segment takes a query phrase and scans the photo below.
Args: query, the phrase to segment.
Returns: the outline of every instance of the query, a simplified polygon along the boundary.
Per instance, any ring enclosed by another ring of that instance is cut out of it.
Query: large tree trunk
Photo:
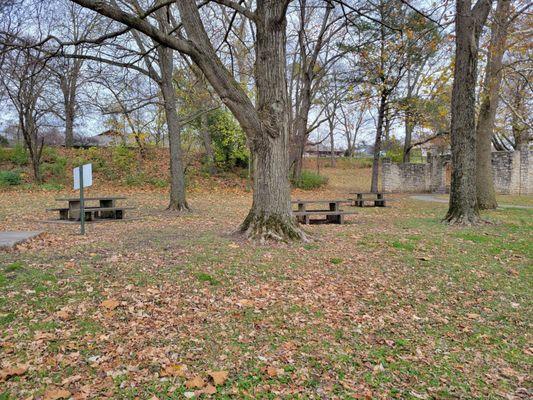
[[[304,239],[305,237],[291,213],[290,197],[288,148],[289,132],[288,97],[286,83],[286,22],[283,3],[276,0],[258,0],[256,13],[258,17],[257,23],[256,60],[255,68],[257,89],[257,108],[264,130],[260,132],[252,132],[251,148],[253,156],[253,205],[240,230],[248,237],[262,241],[270,239],[285,240]]]
[[[502,60],[506,44],[510,6],[511,0],[498,0],[497,7],[492,27],[490,44],[487,56],[486,76],[481,97],[481,103],[476,134],[477,139],[476,172],[477,176],[476,185],[478,208],[483,209],[495,209],[497,205],[494,186],[491,158],[491,145],[502,77]]]
[[[445,219],[448,223],[473,224],[479,222],[479,212],[476,195],[476,144],[475,121],[475,91],[477,75],[477,63],[479,39],[480,34],[490,9],[490,0],[479,0],[472,11],[470,0],[456,0],[456,43],[454,77],[451,106],[451,136],[452,172],[449,209]]]
[[[169,139],[170,161],[170,179],[171,183],[170,194],[170,200],[168,210],[189,211],[190,209],[186,199],[186,190],[182,151],[181,146],[181,128],[177,111],[176,94],[172,82],[173,62],[171,49],[162,46],[157,49],[160,58],[161,76],[161,81],[160,85],[163,96]]]
[[[374,150],[372,170],[371,188],[371,192],[375,193],[379,190],[378,186],[379,178],[379,163],[383,133],[383,129],[386,109],[386,105],[387,97],[386,93],[382,90],[380,98],[380,102],[378,110],[378,116],[376,133],[374,145]]]

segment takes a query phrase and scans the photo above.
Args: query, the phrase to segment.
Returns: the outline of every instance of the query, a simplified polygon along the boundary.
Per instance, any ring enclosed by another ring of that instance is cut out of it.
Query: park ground
[[[309,243],[258,245],[234,238],[231,233],[244,218],[251,202],[251,194],[242,188],[213,186],[193,189],[189,197],[194,213],[182,215],[166,211],[167,191],[100,187],[97,194],[128,194],[128,204],[137,207],[128,221],[89,224],[87,237],[77,236],[78,226],[42,222],[52,216],[43,210],[54,205],[58,192],[20,189],[0,193],[0,230],[46,230],[45,234],[13,251],[0,253],[0,399],[46,398],[178,399],[187,397],[293,399],[307,398],[342,399],[523,399],[530,397],[533,387],[529,373],[533,354],[531,301],[533,208],[507,208],[482,214],[488,223],[474,228],[449,227],[439,222],[446,212],[446,204],[417,201],[404,194],[388,208],[358,208],[345,225],[313,225],[304,228],[312,239]],[[322,169],[331,178],[328,187],[310,192],[296,191],[293,198],[344,198],[351,189],[367,189],[369,169]],[[502,196],[500,202],[533,206],[533,198]]]

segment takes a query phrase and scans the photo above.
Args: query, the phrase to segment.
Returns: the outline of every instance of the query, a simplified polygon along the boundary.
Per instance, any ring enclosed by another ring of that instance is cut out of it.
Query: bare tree
[[[299,18],[297,32],[297,46],[292,64],[290,89],[293,100],[293,105],[291,115],[291,137],[290,164],[293,168],[292,173],[293,180],[297,180],[301,176],[303,154],[309,135],[318,125],[309,123],[309,115],[323,79],[326,75],[346,51],[338,48],[336,39],[341,39],[346,30],[346,23],[345,16],[340,12],[335,14],[333,2],[299,0]],[[348,17],[354,12],[347,12]]]
[[[50,77],[50,70],[46,65],[39,52],[27,47],[18,49],[12,49],[4,55],[0,77],[0,84],[3,88],[6,96],[12,104],[18,116],[18,123],[24,139],[25,144],[29,152],[35,180],[38,184],[43,181],[40,170],[41,158],[44,142],[44,138],[41,131],[47,117],[50,113],[50,109],[46,101],[47,89]]]
[[[218,1],[243,15],[253,23],[256,31],[255,49],[256,53],[255,76],[257,95],[255,106],[243,88],[239,85],[218,56],[206,30],[196,2],[192,0],[183,0],[153,7],[159,8],[177,6],[181,19],[181,25],[174,25],[172,31],[178,30],[182,26],[187,36],[173,35],[150,22],[143,11],[139,10],[136,15],[113,4],[94,0],[73,0],[78,4],[92,9],[108,17],[118,21],[149,36],[163,46],[172,48],[189,57],[198,67],[225,104],[230,109],[245,131],[253,156],[253,202],[251,210],[239,230],[247,237],[262,240],[273,239],[280,240],[301,239],[305,236],[292,216],[290,202],[290,190],[288,176],[289,102],[286,83],[286,13],[290,1],[258,0],[254,11],[234,1]]]

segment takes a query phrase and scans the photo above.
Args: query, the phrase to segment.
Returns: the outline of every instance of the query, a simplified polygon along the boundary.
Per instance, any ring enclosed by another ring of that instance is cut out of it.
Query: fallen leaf
[[[205,385],[205,383],[203,379],[199,376],[195,376],[195,377],[185,382],[185,385],[187,389],[191,389],[195,388],[200,389],[204,387]]]
[[[200,395],[202,394],[211,395],[215,394],[217,390],[215,386],[211,385],[207,385],[206,387],[202,389],[195,392],[195,395]]]
[[[185,397],[189,399],[194,397],[195,395],[195,393],[193,392],[184,392],[184,397]]]
[[[254,302],[252,300],[246,299],[242,299],[237,302],[237,304],[241,307],[249,307],[254,305]]]
[[[20,376],[26,373],[28,369],[28,365],[20,365],[20,366],[4,368],[5,369],[0,370],[0,382],[5,381],[10,378],[16,376]]]
[[[273,378],[276,377],[277,377],[278,373],[277,369],[275,367],[269,366],[266,370],[267,375],[268,375]]]
[[[185,365],[169,365],[164,368],[161,373],[161,376],[181,377],[185,377],[185,374],[187,370],[187,366]]]
[[[63,320],[67,320],[70,319],[71,315],[69,311],[64,309],[62,309],[58,311],[57,310],[56,315],[57,317]]]
[[[117,308],[120,304],[117,300],[113,299],[108,299],[103,301],[102,300],[101,306],[109,310],[113,310]]]
[[[214,384],[218,386],[219,385],[223,385],[228,378],[229,374],[227,371],[209,371],[208,374],[213,380]]]
[[[466,316],[470,319],[475,319],[479,318],[479,314],[473,313],[467,313]]]
[[[52,390],[47,390],[44,395],[43,400],[50,400],[67,399],[71,397],[71,393],[67,390],[63,389],[50,389]]]

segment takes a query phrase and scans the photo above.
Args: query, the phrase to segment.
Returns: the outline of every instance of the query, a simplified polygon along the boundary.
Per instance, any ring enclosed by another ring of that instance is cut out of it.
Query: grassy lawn
[[[345,225],[314,225],[305,228],[314,240],[301,244],[262,246],[236,240],[230,233],[244,217],[252,199],[250,193],[235,189],[202,191],[198,188],[190,195],[194,213],[182,216],[164,211],[166,192],[128,191],[129,203],[137,208],[129,221],[89,224],[87,237],[77,236],[77,226],[42,223],[48,216],[44,211],[59,194],[47,192],[12,192],[0,195],[0,229],[44,229],[46,234],[12,252],[0,252],[0,368],[23,366],[25,371],[0,383],[0,399],[36,398],[59,388],[77,398],[150,399],[178,399],[192,396],[196,390],[190,380],[198,375],[207,383],[209,371],[228,371],[228,377],[218,384],[212,398],[272,398],[493,399],[526,398],[533,387],[529,375],[533,352],[531,339],[532,307],[533,209],[508,209],[485,213],[486,225],[473,228],[449,227],[439,223],[447,207],[442,204],[415,201],[405,196],[386,209],[358,209]],[[296,192],[293,197],[325,198],[342,196],[367,182],[368,170],[323,169],[331,179],[328,188],[315,192]],[[120,194],[126,191],[108,189],[109,193]],[[523,198],[522,204],[531,204],[531,198]]]

